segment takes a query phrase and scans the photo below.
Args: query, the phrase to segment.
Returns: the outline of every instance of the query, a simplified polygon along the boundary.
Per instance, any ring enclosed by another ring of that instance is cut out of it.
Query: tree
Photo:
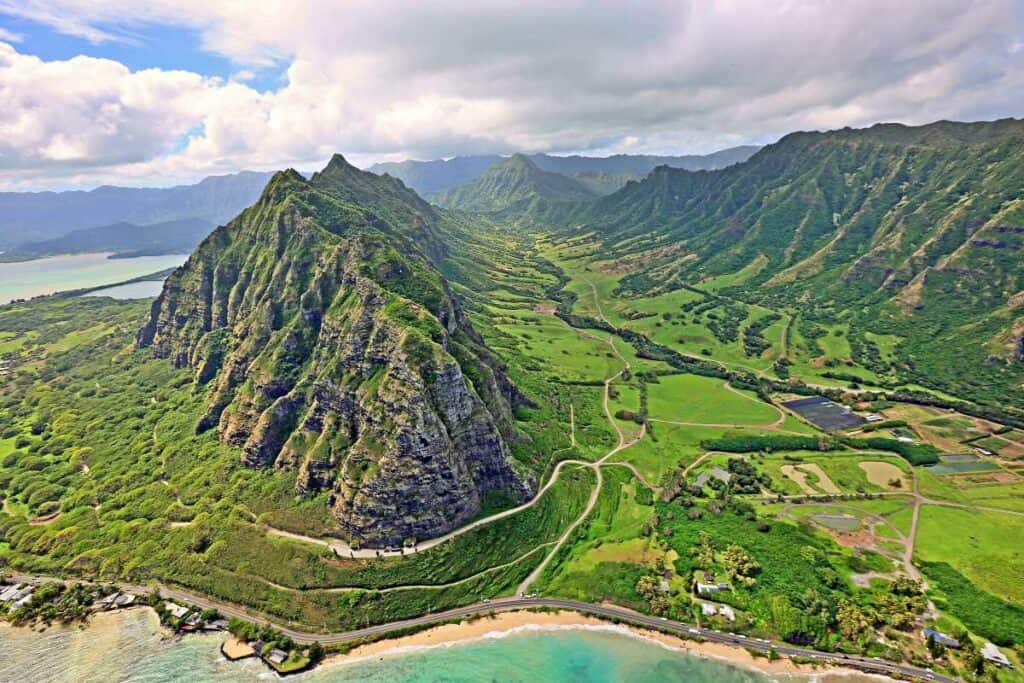
[[[761,565],[740,546],[734,543],[725,549],[722,554],[722,562],[730,579],[749,587],[753,586],[756,582],[754,575],[760,571]]]
[[[946,649],[944,645],[936,640],[934,633],[929,633],[927,640],[927,646],[932,658],[937,660],[942,658],[944,656]]]
[[[853,642],[858,642],[865,636],[870,633],[873,627],[873,620],[865,609],[848,600],[841,600],[836,615],[837,622],[841,633],[849,640]]]

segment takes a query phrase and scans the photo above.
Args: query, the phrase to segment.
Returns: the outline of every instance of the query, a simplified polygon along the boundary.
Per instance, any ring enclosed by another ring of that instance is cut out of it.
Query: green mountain
[[[1024,352],[1024,197],[1024,121],[1010,119],[989,123],[938,123],[915,128],[890,123],[865,129],[792,134],[758,152],[745,163],[714,171],[691,172],[663,167],[614,194],[568,210],[561,218],[582,234],[593,231],[610,255],[632,257],[640,266],[619,284],[624,295],[696,285],[728,275],[728,294],[747,301],[796,310],[813,319],[852,321],[859,334],[851,340],[865,366],[924,384],[945,386],[977,400],[1024,399],[1022,375]],[[870,333],[894,335],[902,341],[891,354],[882,354]]]
[[[603,194],[619,189],[630,179],[641,179],[657,166],[664,165],[691,170],[699,170],[720,168],[744,161],[757,151],[757,146],[740,146],[722,150],[705,155],[691,155],[669,156],[619,154],[606,157],[592,157],[577,155],[559,156],[540,153],[526,155],[542,170],[566,175],[586,183],[586,177],[600,176],[622,179],[613,186],[589,187]],[[493,165],[502,161],[505,157],[493,155],[458,156],[447,159],[377,163],[367,170],[379,174],[388,174],[398,178],[422,195],[430,195],[472,182]]]
[[[249,466],[296,470],[299,493],[331,492],[328,502],[346,536],[378,547],[441,535],[478,513],[489,493],[519,500],[530,492],[513,465],[506,442],[515,436],[510,410],[522,400],[466,318],[433,261],[444,256],[442,217],[397,179],[362,172],[335,155],[327,167],[308,181],[292,169],[274,175],[258,202],[209,236],[168,280],[137,343],[180,367],[192,367],[197,385],[210,385],[208,409],[197,430],[216,428],[223,443],[242,446],[242,460]]]
[[[543,171],[525,155],[516,154],[493,165],[482,175],[472,182],[434,196],[434,201],[441,206],[467,211],[492,213],[501,212],[510,215],[523,215],[535,210],[539,205],[577,201],[592,198],[596,194],[582,184],[561,174]]]
[[[4,253],[0,259],[7,261],[29,259],[58,254],[91,253],[111,251],[120,256],[190,253],[214,227],[214,223],[200,218],[188,218],[149,225],[141,225],[125,222],[120,222],[109,225],[73,231],[61,237],[24,243]]]
[[[88,191],[44,192],[0,192],[0,249],[13,247],[28,242],[58,238],[71,232],[124,222],[142,226],[187,219],[202,220],[211,227],[229,219],[256,200],[270,177],[271,173],[244,171],[234,174],[208,177],[195,184],[164,188],[137,188],[104,186]]]

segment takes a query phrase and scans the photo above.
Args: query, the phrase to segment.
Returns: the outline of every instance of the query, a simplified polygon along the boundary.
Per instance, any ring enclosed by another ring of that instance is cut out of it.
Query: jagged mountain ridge
[[[602,194],[619,188],[629,180],[642,178],[659,165],[695,170],[720,168],[744,161],[757,151],[757,146],[741,146],[722,150],[705,155],[688,155],[672,156],[619,154],[606,157],[591,157],[578,155],[560,156],[540,153],[525,155],[542,170],[566,175],[586,184],[588,178],[598,177],[605,179],[601,184],[590,183],[591,189]],[[384,162],[373,165],[367,170],[381,174],[386,173],[400,179],[420,194],[430,195],[472,182],[492,166],[508,158],[495,154],[490,155],[464,156],[427,161]]]
[[[981,123],[942,122],[915,127],[884,123],[865,129],[791,134],[759,151],[749,161],[720,170],[692,172],[665,167],[607,197],[570,207],[559,218],[571,233],[594,233],[609,257],[627,257],[641,266],[620,281],[622,294],[646,293],[736,273],[731,291],[747,301],[794,307],[811,315],[860,321],[860,325],[904,339],[899,364],[902,375],[923,383],[943,377],[977,400],[992,400],[994,386],[1000,396],[1022,395],[1020,364],[1024,351],[1024,121],[1008,119]],[[952,369],[946,349],[958,348],[972,372]],[[879,355],[868,338],[860,345],[877,366]]]
[[[209,409],[197,429],[216,428],[223,442],[240,446],[246,465],[298,470],[299,492],[326,490],[343,535],[367,545],[382,546],[438,536],[475,515],[489,492],[522,500],[532,485],[519,473],[509,453],[508,440],[516,437],[510,410],[523,399],[469,323],[434,264],[444,253],[439,214],[397,179],[359,171],[338,156],[308,181],[292,169],[274,175],[257,203],[212,233],[169,279],[137,341],[158,356],[194,370],[198,384],[209,384]]]
[[[569,220],[618,241],[626,237],[649,236],[648,240],[635,240],[629,249],[636,251],[668,238],[681,242],[694,257],[678,264],[684,272],[718,276],[761,262],[750,282],[780,284],[798,279],[817,289],[820,284],[873,288],[904,285],[929,267],[950,256],[989,220],[1011,213],[1022,186],[1021,150],[1024,122],[1010,120],[988,124],[938,124],[914,128],[885,123],[868,129],[792,134],[758,152],[749,162],[717,171],[687,172],[660,166],[645,180],[578,209]]]

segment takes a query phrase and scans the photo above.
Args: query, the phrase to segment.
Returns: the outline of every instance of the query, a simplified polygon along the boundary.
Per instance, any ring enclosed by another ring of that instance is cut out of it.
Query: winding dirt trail
[[[632,438],[628,439],[612,413],[610,403],[610,392],[612,383],[632,368],[629,362],[616,347],[613,333],[606,340],[614,355],[622,362],[623,366],[617,373],[605,379],[604,386],[603,406],[606,417],[618,435],[618,444],[595,462],[588,465],[596,474],[596,484],[584,509],[578,517],[565,531],[548,554],[520,584],[516,594],[521,597],[537,579],[572,534],[589,516],[597,502],[603,485],[603,475],[601,469],[611,457],[641,440],[646,432],[646,425],[642,426],[640,432]],[[588,282],[592,291],[595,305],[600,319],[608,325],[612,325],[605,316],[601,307],[596,288],[592,282]]]

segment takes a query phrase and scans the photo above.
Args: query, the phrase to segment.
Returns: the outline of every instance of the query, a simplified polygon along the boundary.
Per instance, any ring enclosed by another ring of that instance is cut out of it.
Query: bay
[[[51,257],[22,262],[0,263],[0,305],[15,300],[64,291],[116,283],[181,265],[187,258],[187,254],[178,254],[117,259],[109,259],[107,254],[78,254]]]

